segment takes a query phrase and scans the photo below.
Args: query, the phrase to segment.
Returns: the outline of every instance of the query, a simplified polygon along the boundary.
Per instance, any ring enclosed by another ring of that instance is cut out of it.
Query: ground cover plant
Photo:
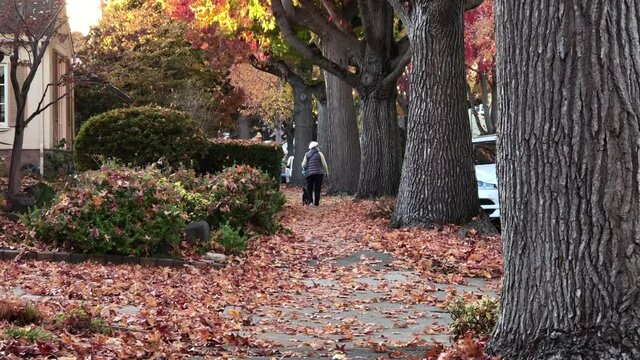
[[[167,253],[181,242],[186,215],[179,202],[180,197],[173,185],[166,181],[159,170],[151,169],[131,169],[108,163],[99,170],[82,173],[66,187],[51,206],[35,210],[28,216],[26,225],[32,230],[36,239],[73,251],[87,253],[147,256],[160,253]]]

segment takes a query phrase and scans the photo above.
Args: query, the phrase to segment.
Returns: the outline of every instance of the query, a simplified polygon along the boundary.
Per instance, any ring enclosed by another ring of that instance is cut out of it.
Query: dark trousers
[[[313,196],[313,201],[312,201],[315,206],[319,206],[321,188],[323,180],[323,174],[317,175],[309,175],[306,179],[307,185],[307,189],[309,196]]]

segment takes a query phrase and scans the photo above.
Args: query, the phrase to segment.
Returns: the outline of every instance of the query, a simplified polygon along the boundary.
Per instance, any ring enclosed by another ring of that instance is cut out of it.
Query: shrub
[[[216,240],[224,249],[226,254],[232,254],[236,255],[241,253],[245,251],[247,246],[248,238],[246,235],[241,234],[241,231],[232,227],[228,224],[224,224],[216,233]]]
[[[251,141],[230,140],[209,142],[203,157],[199,162],[197,168],[200,173],[218,173],[229,167],[240,164],[251,165],[252,167],[260,169],[276,179],[280,179],[281,166],[281,162],[284,155],[282,148],[276,143],[266,143]]]
[[[52,186],[42,180],[36,183],[27,187],[26,187],[25,191],[35,199],[35,207],[42,207],[47,206],[51,204],[55,197],[55,191]]]
[[[468,333],[480,336],[489,336],[496,324],[499,306],[498,301],[489,297],[483,297],[483,298],[472,302],[468,302],[463,298],[459,298],[447,308],[450,313],[453,320],[451,327],[453,334],[456,339],[463,337]]]
[[[173,183],[181,198],[182,205],[188,217],[189,221],[193,221],[208,220],[214,210],[214,206],[212,199],[213,185],[216,183],[215,176],[208,174],[201,176],[197,175],[193,170],[185,169],[180,169],[168,175],[168,180]]]
[[[186,114],[177,111],[159,108],[145,107],[139,107],[114,110],[92,117],[83,124],[76,138],[74,158],[78,170],[98,169],[97,157],[118,159],[124,163],[139,166],[149,165],[164,157],[169,164],[190,164],[193,159],[200,160],[206,141],[196,125]]]
[[[45,330],[39,327],[32,328],[28,327],[23,328],[14,326],[7,329],[5,333],[8,337],[17,339],[22,338],[28,339],[29,341],[33,342],[37,340],[40,341],[45,341],[51,339],[51,334]]]
[[[282,208],[285,202],[284,196],[277,188],[277,181],[261,171],[250,166],[240,165],[226,169],[216,177],[211,192],[211,200],[214,207],[207,220],[212,227],[219,228],[225,223],[236,229],[242,229],[244,233],[254,231],[260,233],[272,233],[278,230],[277,214]]]
[[[45,178],[53,180],[61,176],[72,174],[74,170],[73,163],[73,156],[72,152],[60,149],[56,149],[52,150],[45,151],[44,164],[44,174]]]
[[[167,253],[181,241],[186,217],[180,203],[180,196],[175,188],[159,171],[152,168],[142,169],[131,169],[107,163],[98,171],[88,171],[78,176],[76,181],[70,183],[65,190],[48,209],[39,209],[32,212],[27,219],[27,225],[39,239],[70,250],[88,253],[131,255],[145,256]]]
[[[5,321],[18,326],[23,326],[31,324],[39,324],[42,320],[42,316],[38,310],[38,309],[31,305],[26,303],[13,300],[2,299],[0,302],[0,321]]]

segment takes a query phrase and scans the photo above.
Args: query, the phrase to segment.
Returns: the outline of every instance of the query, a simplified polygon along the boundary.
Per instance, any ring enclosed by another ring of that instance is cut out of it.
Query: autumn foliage
[[[484,73],[489,76],[490,81],[494,80],[496,64],[495,59],[496,49],[494,27],[494,0],[485,0],[480,6],[475,9],[465,12],[464,18],[465,22],[465,42],[465,57],[466,65],[478,72]]]

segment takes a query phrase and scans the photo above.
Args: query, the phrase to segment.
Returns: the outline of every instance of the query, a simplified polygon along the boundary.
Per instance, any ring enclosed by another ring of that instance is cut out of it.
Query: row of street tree
[[[313,112],[317,112],[318,136],[334,172],[331,190],[366,197],[399,195],[392,226],[432,226],[451,223],[466,224],[480,216],[473,164],[468,110],[470,99],[465,68],[473,67],[486,104],[499,98],[499,106],[485,109],[487,132],[499,125],[499,175],[502,205],[505,270],[501,317],[489,348],[509,359],[551,358],[610,359],[640,359],[640,120],[636,113],[640,105],[640,0],[591,2],[588,6],[578,1],[544,0],[536,2],[495,1],[497,32],[497,71],[493,73],[491,45],[465,45],[465,22],[476,24],[475,33],[491,37],[485,17],[465,16],[465,12],[482,9],[481,14],[490,14],[491,0],[373,0],[245,0],[223,1],[199,0],[111,0],[106,6],[150,9],[181,21],[179,30],[168,22],[164,32],[153,35],[168,41],[175,30],[189,41],[181,54],[162,53],[158,39],[147,39],[150,29],[129,36],[129,30],[118,36],[118,27],[95,29],[89,45],[106,51],[97,63],[115,58],[115,64],[166,70],[163,79],[193,71],[212,71],[199,83],[170,89],[223,91],[228,74],[216,72],[221,49],[240,47],[251,53],[250,64],[284,79],[292,88],[296,144],[296,170],[305,146],[313,135]],[[57,21],[34,22],[31,26],[16,27],[13,43],[26,48],[33,57],[28,66],[38,66],[38,55],[55,33]],[[22,83],[12,71],[11,80],[18,106],[15,147],[21,144],[20,131],[30,120],[19,97],[28,93],[30,72]],[[406,129],[402,130],[397,119],[398,79],[408,74],[409,114]],[[145,63],[149,60],[129,56],[138,48],[156,51],[160,60],[170,55],[180,55],[175,64]],[[167,96],[152,83],[139,96]],[[13,66],[20,60],[18,50],[8,53]],[[465,51],[481,60],[465,63]],[[123,70],[117,80],[133,75]],[[355,112],[354,91],[361,111]],[[12,189],[16,186],[12,165]]]
[[[526,2],[495,0],[498,62],[496,76],[486,70],[479,79],[484,94],[488,94],[487,83],[493,83],[493,101],[500,97],[497,114],[493,108],[487,127],[499,126],[499,158],[505,253],[505,275],[501,317],[489,348],[509,359],[553,358],[600,359],[640,359],[640,184],[640,124],[637,113],[640,103],[640,35],[637,24],[640,17],[640,1],[573,3],[557,0]],[[363,198],[399,193],[394,226],[430,226],[446,223],[466,223],[479,214],[465,99],[464,12],[481,5],[481,0],[340,1],[236,0],[231,7],[227,1],[181,0],[168,3],[187,10],[192,21],[229,26],[227,33],[255,40],[266,61],[282,61],[289,53],[324,70],[327,111],[320,119],[319,136],[335,169],[351,179],[358,177],[357,187],[348,181],[333,185],[333,191],[355,192]],[[396,81],[410,61],[412,66],[409,85],[411,91],[404,157],[401,134],[396,119]],[[358,141],[350,95],[351,88],[357,92],[362,108],[362,141]]]

